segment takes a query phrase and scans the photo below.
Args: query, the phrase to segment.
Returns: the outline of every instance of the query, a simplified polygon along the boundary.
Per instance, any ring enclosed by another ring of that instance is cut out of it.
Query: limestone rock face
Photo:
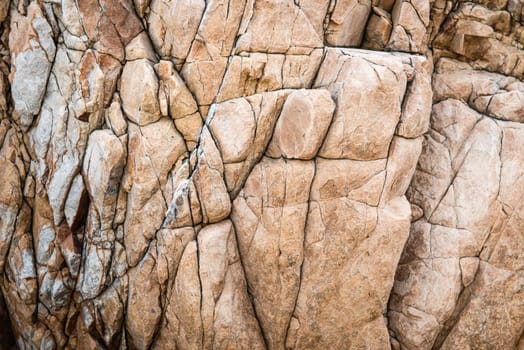
[[[2,0],[0,8],[0,349],[395,349],[524,349],[524,4],[518,0],[191,0]]]

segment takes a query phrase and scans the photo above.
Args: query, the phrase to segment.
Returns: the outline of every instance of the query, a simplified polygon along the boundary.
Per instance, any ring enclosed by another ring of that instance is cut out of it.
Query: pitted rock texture
[[[524,5],[521,0],[70,0],[2,0],[0,8],[0,349],[469,349],[524,349]]]

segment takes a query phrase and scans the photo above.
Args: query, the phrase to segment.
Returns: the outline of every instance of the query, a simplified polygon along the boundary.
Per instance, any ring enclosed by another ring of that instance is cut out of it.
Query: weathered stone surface
[[[12,64],[11,92],[14,103],[14,110],[21,126],[27,128],[31,125],[34,116],[39,113],[41,105],[46,89],[47,81],[56,50],[56,46],[51,28],[45,17],[41,8],[35,1],[29,5],[26,13],[22,14],[15,10],[11,11],[11,26],[18,29],[10,32],[9,39]]]
[[[199,263],[199,277],[201,285],[201,315],[203,330],[203,348],[239,348],[260,349],[264,348],[264,341],[247,292],[245,278],[238,251],[234,228],[230,220],[225,221],[204,227],[198,234]]]
[[[522,78],[524,71],[524,65],[522,61],[523,51],[522,24],[511,15],[517,9],[512,5],[503,10],[484,4],[464,3],[452,10],[448,15],[434,41],[435,50],[437,54],[455,58],[464,58],[468,63],[477,68]]]
[[[0,324],[0,349],[50,349],[524,349],[524,83],[524,8],[519,0],[476,0],[463,2],[440,0],[58,0],[40,1],[0,0]]]
[[[223,163],[218,149],[207,127],[203,129],[200,141],[200,146],[196,151],[199,156],[198,162],[194,171],[191,176],[193,182],[197,191],[202,211],[202,218],[204,223],[213,223],[218,222],[228,217],[231,209],[231,203],[224,180],[224,172]]]
[[[163,216],[167,209],[167,175],[175,165],[177,161],[186,154],[185,146],[182,138],[175,128],[172,121],[167,118],[162,118],[158,122],[142,127],[131,124],[128,131],[128,155],[123,184],[125,192],[127,192],[127,202],[124,225],[124,241],[128,262],[131,266],[135,266],[143,256],[148,246],[148,242],[154,237],[157,230],[162,226]],[[157,215],[160,211],[163,215]]]
[[[198,142],[199,135],[202,128],[202,119],[196,102],[192,94],[174,68],[172,63],[168,61],[163,60],[155,67],[160,78],[159,101],[162,115],[169,116],[174,119],[175,125],[177,129],[184,137],[188,150],[193,150]]]
[[[346,158],[358,160],[371,160],[387,157],[388,147],[400,117],[402,99],[406,89],[407,78],[404,72],[401,59],[394,56],[387,57],[383,54],[376,54],[338,49],[328,49],[315,83],[315,87],[325,87],[332,93],[337,105],[333,120],[319,155],[326,158]]]
[[[285,100],[291,90],[279,91],[253,95],[248,98],[241,98],[223,102],[216,105],[210,112],[209,126],[221,154],[224,159],[224,177],[227,188],[232,198],[236,197],[252,168],[261,158],[269,143],[278,118]],[[232,141],[228,136],[228,130],[237,130],[242,136]],[[238,123],[238,119],[245,123]]]
[[[249,286],[254,299],[253,303],[269,348],[284,348],[287,330],[296,301],[299,289],[304,242],[304,231],[308,209],[309,191],[314,173],[314,163],[280,159],[276,160],[264,158],[252,171],[243,189],[239,194],[233,205],[232,219],[237,231],[240,252],[245,269]]]
[[[304,54],[288,55],[280,53],[251,52],[233,56],[224,75],[223,82],[217,97],[218,102],[236,97],[252,95],[258,93],[286,88],[309,88],[311,85],[317,72],[322,56],[322,49],[314,49],[308,54]]]
[[[373,6],[372,10],[373,12],[370,17],[367,25],[366,30],[364,41],[362,46],[367,49],[380,50],[384,48],[387,44],[392,31],[392,27],[391,14],[379,7]]]
[[[423,53],[427,46],[427,39],[428,33],[426,29],[428,27],[430,19],[430,1],[424,0],[407,0],[409,1],[397,0],[391,12],[392,18],[392,28],[391,35],[389,39],[388,47],[393,50]]]
[[[237,48],[237,52],[253,52],[286,53],[292,54],[309,53],[314,48],[322,47],[322,39],[306,13],[299,5],[289,0],[278,1],[274,0],[264,0],[254,2],[254,6],[249,23],[239,39]],[[327,4],[323,3],[315,9],[322,11],[326,10]]]
[[[468,69],[463,70],[441,71],[439,70],[434,77],[434,98],[438,101],[450,98],[453,98],[464,102],[472,109],[480,113],[491,117],[497,119],[519,122],[524,122],[524,83],[515,78],[493,73]]]
[[[388,334],[383,314],[386,310],[393,277],[398,259],[408,234],[410,209],[406,199],[398,197],[391,201],[383,208],[372,207],[345,197],[323,200],[312,196],[312,204],[309,208],[301,283],[296,306],[287,339],[287,345],[294,348],[327,347],[337,348],[347,346],[353,348],[389,346]],[[314,182],[311,194],[319,184]]]
[[[162,0],[152,0],[150,4],[150,15],[148,16],[149,34],[157,51],[162,58],[173,58],[177,64],[183,63],[188,54],[198,29],[205,6],[205,1],[187,1],[183,0],[174,2]]]
[[[108,130],[100,130],[92,133],[89,139],[83,166],[83,173],[86,183],[86,187],[90,195],[92,204],[97,213],[102,229],[110,229],[116,206],[119,182],[122,176],[125,160],[125,149],[120,140]]]
[[[201,298],[201,288],[198,273],[199,266],[197,254],[197,246],[195,240],[195,230],[191,227],[172,230],[163,230],[159,232],[158,239],[159,255],[158,264],[159,280],[161,284],[167,284],[167,294],[163,322],[153,347],[158,349],[179,347],[184,348],[201,348],[203,335],[200,308]]]
[[[134,61],[130,61],[125,65],[122,73],[121,86],[121,95],[124,112],[129,120],[141,126],[156,122],[160,117],[160,109],[158,99],[158,80],[155,74],[152,63],[144,59],[139,59]]]
[[[447,71],[443,68],[435,77],[434,84],[436,103],[433,107],[431,126],[408,196],[411,200],[422,208],[424,215],[412,226],[411,234],[398,270],[394,289],[390,302],[390,318],[392,330],[400,343],[409,348],[430,348],[435,347],[447,349],[465,346],[477,347],[488,343],[503,348],[517,347],[521,330],[515,323],[522,319],[522,307],[507,304],[522,297],[514,295],[519,288],[515,283],[522,283],[522,272],[517,265],[522,263],[522,250],[518,248],[504,260],[519,262],[501,265],[493,256],[502,242],[512,238],[518,247],[523,231],[512,225],[513,217],[520,217],[521,206],[516,200],[522,193],[523,158],[515,151],[522,147],[524,127],[519,123],[495,120],[488,117],[488,109],[475,108],[475,96],[499,93],[498,80],[513,80],[490,73]],[[490,75],[496,79],[482,83],[465,85],[465,76]],[[514,316],[498,315],[490,307],[502,302]],[[519,96],[513,94],[507,105],[519,105]],[[499,322],[505,322],[504,330],[497,331],[494,327]],[[481,318],[486,324],[480,328],[475,324]],[[504,116],[510,120],[512,114],[507,111]],[[478,333],[482,332],[484,338],[480,339]]]
[[[367,19],[370,13],[371,7],[371,1],[367,0],[368,1],[344,0],[346,1],[337,1],[330,15],[325,37],[327,42],[331,45],[336,46],[357,47],[361,44],[366,26]]]
[[[333,113],[335,106],[328,91],[326,90],[301,90],[290,94],[285,103],[273,134],[272,140],[267,151],[269,156],[276,157],[282,156],[291,159],[311,159],[316,156],[321,145],[325,138],[326,133],[331,123]]]

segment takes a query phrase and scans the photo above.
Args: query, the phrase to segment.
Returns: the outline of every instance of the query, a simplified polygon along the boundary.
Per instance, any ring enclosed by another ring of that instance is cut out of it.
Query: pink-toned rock
[[[430,22],[430,2],[426,0],[421,0],[409,1],[397,0],[392,10],[392,17],[393,27],[389,41],[388,48],[399,51],[404,51],[418,53],[424,53],[427,48],[428,37],[427,28]]]
[[[308,53],[315,48],[322,47],[322,40],[312,23],[302,9],[290,0],[277,1],[275,0],[264,0],[256,2],[251,14],[252,18],[245,31],[240,37],[238,43],[237,52],[258,52],[281,53],[290,53],[295,54]],[[323,11],[327,10],[324,6]]]
[[[348,158],[358,160],[371,160],[387,157],[388,147],[401,114],[401,104],[406,88],[407,79],[403,71],[402,61],[394,56],[388,57],[381,53],[376,54],[355,50],[329,49],[319,71],[314,87],[322,87],[328,89],[337,103],[337,108],[333,117],[333,121],[320,151],[319,155],[326,158]]]
[[[232,219],[237,231],[240,252],[245,269],[248,284],[252,292],[254,306],[267,342],[267,346],[271,349],[284,348],[287,330],[296,301],[299,289],[304,242],[304,231],[307,215],[310,188],[314,172],[314,162],[288,161],[281,159],[275,160],[265,157],[252,171],[243,189],[233,203]]]
[[[111,220],[114,215],[115,211],[119,183],[122,175],[125,162],[126,151],[120,140],[108,130],[100,130],[91,134],[89,140],[83,167],[83,174],[90,197],[98,216],[102,230],[111,227]]]
[[[514,79],[496,74],[471,71],[448,70],[450,61],[444,61],[435,78],[434,89],[439,102],[434,105],[431,120],[431,128],[408,194],[412,201],[423,208],[424,217],[414,224],[399,268],[390,304],[390,325],[396,339],[405,347],[427,349],[434,348],[451,349],[465,346],[478,347],[488,344],[503,348],[517,346],[520,331],[513,320],[521,320],[519,310],[512,316],[497,314],[496,306],[503,302],[511,313],[515,308],[507,298],[523,282],[518,266],[523,265],[518,242],[509,248],[508,241],[520,242],[521,230],[517,229],[521,206],[515,196],[521,195],[523,167],[521,157],[516,150],[522,142],[523,126],[519,123],[495,120],[486,116],[488,108],[479,108],[479,97],[506,94],[498,89]],[[504,330],[497,331],[494,325],[506,318]],[[464,76],[472,76],[474,84],[464,82]],[[479,319],[487,320],[481,328],[477,323]],[[493,80],[480,80],[487,75]],[[502,114],[510,117],[509,109]]]
[[[328,91],[326,90],[300,90],[290,94],[286,100],[279,118],[276,125],[271,142],[268,149],[267,154],[272,157],[277,157],[281,156],[292,159],[303,159],[307,160],[315,157],[325,137],[327,130],[331,123],[333,113],[335,106]]]
[[[250,103],[245,99],[235,99],[218,104],[214,110],[209,125],[210,129],[220,151],[224,163],[237,163],[245,160],[249,156],[251,145],[253,144],[257,127],[257,122],[254,111]],[[239,137],[231,138],[230,136],[231,130],[235,130]]]
[[[247,98],[241,98],[223,102],[210,110],[210,118],[209,125],[224,160],[224,175],[226,186],[232,198],[236,197],[251,170],[261,158],[269,143],[279,115],[285,100],[291,91],[285,90],[254,95]],[[243,136],[233,140],[228,138],[226,132],[232,129],[237,130]],[[243,120],[244,124],[237,122]]]
[[[228,217],[231,209],[231,204],[229,195],[224,180],[224,171],[222,159],[213,139],[207,128],[203,128],[202,135],[200,141],[200,146],[196,151],[199,158],[195,170],[192,174],[192,180],[197,191],[200,202],[202,213],[202,218],[204,223],[213,223],[218,222]]]
[[[408,235],[410,210],[408,202],[403,198],[397,198],[389,203],[386,207],[379,209],[343,197],[343,198],[319,201],[310,206],[308,217],[301,283],[296,306],[292,320],[293,327],[288,334],[287,346],[293,348],[305,348],[314,346],[331,347],[347,346],[357,348],[365,346],[380,347],[383,343],[388,345],[389,338],[383,314],[386,309],[395,271],[391,264],[396,265],[404,243]],[[391,239],[391,235],[396,236],[395,240]],[[317,186],[314,181],[313,189]]]
[[[205,6],[205,1],[192,1],[180,0],[175,2],[171,2],[163,0],[152,0],[150,5],[151,9],[151,13],[148,18],[148,22],[149,26],[148,31],[156,50],[157,50],[162,58],[173,58],[177,64],[183,62],[188,54],[198,28]]]
[[[337,1],[330,15],[325,37],[328,44],[333,46],[352,47],[359,47],[363,38],[367,20],[371,10],[371,1],[367,0],[362,2],[355,0],[346,0],[342,1]]]
[[[156,71],[160,78],[159,101],[162,115],[173,118],[177,129],[184,137],[188,150],[193,150],[196,145],[203,123],[197,104],[191,92],[187,87],[182,79],[174,69],[173,65],[170,61],[161,60],[155,67]]]
[[[128,133],[129,140],[128,145],[129,152],[124,177],[124,189],[128,192],[127,199],[127,208],[124,226],[125,233],[124,240],[129,264],[134,267],[141,259],[147,248],[148,243],[154,236],[156,231],[161,227],[163,220],[163,214],[167,209],[166,194],[167,175],[176,163],[180,159],[186,154],[183,140],[176,130],[171,119],[163,118],[157,122],[143,127],[131,124]]]
[[[237,347],[253,349],[265,349],[264,340],[249,297],[247,293],[244,271],[241,265],[233,224],[228,220],[204,227],[199,233],[198,238],[199,260],[199,276],[201,283],[201,316],[203,328],[203,348],[226,348]]]
[[[126,343],[129,347],[141,349],[149,347],[153,341],[154,337],[162,316],[162,306],[160,302],[160,287],[157,276],[155,276],[155,269],[157,254],[156,249],[152,247],[142,261],[133,269],[129,273],[129,292],[128,303],[125,317]]]
[[[158,80],[155,74],[152,63],[144,59],[140,59],[133,61],[129,61],[124,67],[120,86],[123,110],[129,120],[141,126],[155,122],[161,117],[159,103],[157,98],[158,88]],[[141,86],[137,90],[136,86]]]
[[[392,26],[391,19],[391,15],[386,11],[379,7],[373,6],[372,9],[372,13],[367,24],[366,31],[363,44],[362,46],[367,49],[380,50],[385,48],[389,40],[391,34]]]
[[[201,286],[198,273],[199,263],[197,253],[197,242],[193,240],[186,245],[179,263],[176,276],[165,312],[165,319],[154,347],[160,349],[167,347],[194,348],[202,348],[203,335],[201,311]]]
[[[524,231],[524,46],[523,7],[519,0],[473,0],[469,2],[416,0],[62,0],[30,1],[0,1],[0,324],[0,348],[32,349],[418,349],[523,349]]]

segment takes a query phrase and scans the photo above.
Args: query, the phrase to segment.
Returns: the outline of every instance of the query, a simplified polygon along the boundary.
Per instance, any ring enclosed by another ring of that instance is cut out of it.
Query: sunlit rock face
[[[524,4],[518,0],[299,0],[53,0],[2,0],[0,8],[0,349],[421,349],[524,349],[524,24]]]

